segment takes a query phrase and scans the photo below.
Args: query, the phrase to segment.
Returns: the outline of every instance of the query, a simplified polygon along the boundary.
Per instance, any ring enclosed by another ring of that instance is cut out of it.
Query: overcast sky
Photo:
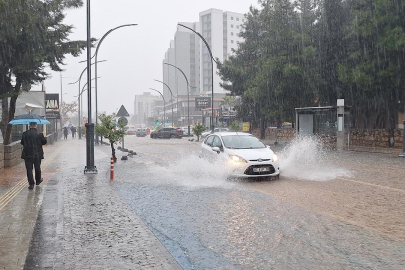
[[[155,79],[162,80],[162,61],[177,28],[177,22],[196,22],[199,18],[199,12],[212,8],[241,13],[248,13],[250,5],[257,6],[257,0],[137,0],[93,0],[91,7],[91,36],[99,39],[109,30],[123,24],[135,23],[139,26],[118,29],[109,35],[103,42],[99,49],[98,59],[108,61],[98,64],[98,76],[102,78],[98,79],[98,112],[105,111],[109,114],[116,111],[121,105],[125,106],[129,113],[133,114],[133,103],[135,94],[141,94],[151,88],[162,89],[162,85],[152,80]],[[77,62],[87,59],[85,51],[81,56],[76,58],[68,56],[65,62],[63,77],[63,101],[70,102],[78,99],[73,96],[78,95],[78,85],[68,85],[68,83],[76,81],[86,64]],[[68,11],[65,23],[76,26],[70,37],[71,40],[86,40],[86,8],[85,4],[82,8]],[[52,77],[45,81],[46,93],[60,93],[61,86],[59,73],[51,72]],[[86,84],[86,76],[83,74],[82,85]],[[34,86],[32,90],[38,90],[41,86]],[[84,105],[88,101],[86,96]],[[96,51],[92,48],[92,54]],[[94,75],[94,65],[92,69]]]

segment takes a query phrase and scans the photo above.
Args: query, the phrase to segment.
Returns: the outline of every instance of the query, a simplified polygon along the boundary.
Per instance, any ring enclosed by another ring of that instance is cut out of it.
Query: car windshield
[[[232,135],[230,136],[223,136],[222,139],[226,148],[235,149],[256,149],[265,148],[266,146],[259,140],[256,137],[250,136]]]

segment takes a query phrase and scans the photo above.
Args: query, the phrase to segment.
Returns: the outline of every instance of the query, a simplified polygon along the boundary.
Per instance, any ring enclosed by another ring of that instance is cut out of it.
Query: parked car
[[[136,133],[136,128],[133,126],[129,126],[126,132],[128,136],[129,135],[135,135]]]
[[[227,132],[222,132],[209,135],[201,145],[200,157],[217,162],[224,162],[226,166],[230,171],[230,176],[235,177],[279,177],[280,174],[278,158],[270,148],[253,135],[247,133]]]
[[[214,128],[214,133],[221,132],[227,132],[229,131],[228,128]],[[207,136],[211,134],[211,130],[208,130],[206,131],[201,134],[201,138],[203,139],[207,137]]]
[[[138,128],[136,131],[136,136],[139,137],[145,137],[147,134],[147,129],[145,128]]]
[[[188,126],[184,126],[186,127],[181,127],[181,128],[183,131],[184,136],[189,136],[187,135],[192,136],[194,135],[193,129],[192,131],[192,126],[190,126],[190,134],[188,134]]]
[[[182,138],[183,136],[183,132],[180,128],[167,127],[160,129],[161,130],[151,132],[150,136],[152,139],[161,138]]]

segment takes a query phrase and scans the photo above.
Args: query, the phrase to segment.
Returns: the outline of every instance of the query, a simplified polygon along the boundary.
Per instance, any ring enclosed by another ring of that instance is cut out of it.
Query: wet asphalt
[[[405,213],[403,208],[405,191],[405,161],[389,155],[351,152],[340,153],[320,151],[309,154],[305,147],[298,145],[291,149],[273,148],[283,158],[285,172],[279,180],[265,181],[228,181],[223,169],[217,164],[204,161],[198,158],[199,143],[189,142],[187,138],[164,140],[126,136],[125,147],[136,151],[138,155],[117,163],[115,180],[113,186],[117,191],[184,269],[405,269]]]

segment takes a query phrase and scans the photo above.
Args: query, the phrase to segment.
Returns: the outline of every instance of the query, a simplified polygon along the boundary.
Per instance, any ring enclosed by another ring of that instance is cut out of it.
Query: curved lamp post
[[[78,104],[78,109],[79,121],[78,125],[79,139],[81,139],[81,128],[80,124],[81,114],[80,108],[81,102],[81,90],[80,85],[82,76],[87,69],[87,68],[88,67],[84,68],[79,78],[76,82],[70,83],[68,84],[70,85],[74,84],[79,83],[79,87],[78,96],[79,97]],[[104,62],[108,60],[100,60],[102,61],[97,61],[100,62]],[[97,62],[90,64],[93,65]]]
[[[111,29],[105,33],[98,43],[96,49],[95,54],[92,56],[95,57],[95,63],[97,63],[97,62],[98,52],[101,44],[106,37],[112,32],[120,28],[131,26],[135,26],[138,24],[124,24],[126,25],[121,25],[112,29]],[[97,87],[97,64],[95,66],[95,78],[96,76],[95,85],[95,99],[96,113],[95,118],[96,116],[96,122],[95,120],[96,127],[98,124],[98,106]],[[96,132],[96,143],[98,143],[98,135]]]
[[[211,58],[211,66],[212,70],[211,74],[212,78],[211,82],[212,92],[212,100],[211,104],[212,110],[212,115],[210,119],[211,130],[213,133],[214,129],[214,85],[213,81],[214,77],[213,66],[213,62],[217,63],[218,64],[214,58],[213,57],[211,49],[208,44],[207,42],[202,35],[189,27],[186,26],[182,24],[177,24],[180,26],[188,29],[196,34],[202,39],[206,46],[210,54]]]
[[[173,113],[174,115],[173,110],[173,94],[170,88],[167,84],[163,82],[158,80],[153,80],[159,82],[165,85],[169,90],[171,94],[172,108],[172,128],[174,123],[173,120]]]
[[[171,66],[179,70],[183,75],[186,81],[187,85],[187,89],[188,105],[188,110],[187,114],[188,114],[187,120],[188,124],[188,135],[190,135],[190,110],[189,112],[190,104],[190,98],[189,93],[190,95],[190,90],[189,88],[190,86],[194,88],[197,88],[195,87],[190,85],[186,75],[185,74],[181,69],[174,65],[167,63],[164,62],[163,64]]]
[[[164,110],[165,106],[165,101],[164,97],[161,92],[155,89],[151,88],[148,89],[158,92],[161,96],[164,102],[163,109],[164,116],[163,119],[163,124],[164,122],[165,120],[166,122],[165,115],[165,108]]]

